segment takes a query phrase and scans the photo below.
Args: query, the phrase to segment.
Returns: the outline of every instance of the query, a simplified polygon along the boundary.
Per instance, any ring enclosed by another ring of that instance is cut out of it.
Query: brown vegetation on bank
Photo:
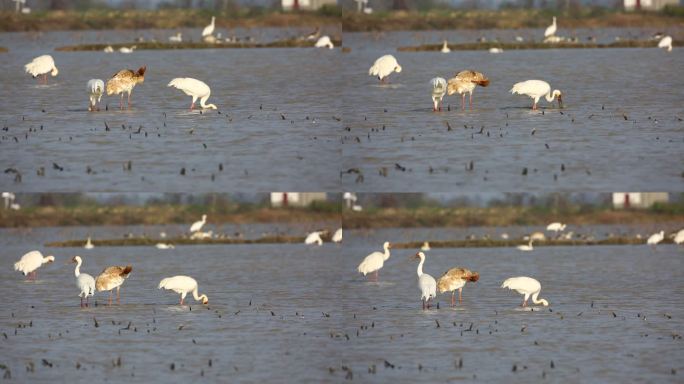
[[[580,28],[633,27],[644,27],[665,28],[675,26],[684,27],[684,17],[677,12],[672,15],[664,13],[643,13],[611,11],[604,10],[600,11],[588,9],[573,14],[563,15],[559,12],[555,13],[549,10],[524,10],[520,9],[500,10],[446,10],[442,9],[427,12],[409,11],[379,12],[369,15],[353,12],[342,12],[342,24],[345,32],[416,30],[490,29],[546,28],[550,23],[551,17],[555,15],[560,17],[559,24],[563,29]]]
[[[229,212],[218,212],[194,206],[156,205],[152,206],[109,206],[47,207],[25,208],[19,211],[5,210],[0,210],[0,227],[86,226],[105,225],[155,225],[191,223],[199,219],[203,213],[209,214],[209,222],[213,224],[232,223],[236,224],[253,223],[273,223],[315,222],[339,220],[341,214],[332,207],[327,206],[321,209],[290,208],[284,209],[259,208],[236,210]]]
[[[208,24],[212,15],[217,16],[216,23],[216,28],[230,28],[285,27],[310,27],[340,24],[340,16],[333,9],[316,12],[283,13],[277,12],[267,12],[251,14],[223,14],[197,10],[172,9],[160,10],[108,10],[97,9],[86,11],[60,11],[36,12],[26,15],[20,14],[10,11],[0,11],[0,31],[38,31],[61,30],[119,30],[142,29],[167,29],[204,27]]]
[[[680,222],[684,226],[684,215],[677,209],[659,211],[647,210],[623,210],[601,209],[584,210],[578,207],[561,211],[556,211],[531,207],[516,207],[506,206],[502,207],[476,208],[471,207],[457,208],[441,208],[395,209],[369,210],[361,212],[344,212],[343,219],[343,228],[348,229],[383,228],[392,227],[404,228],[419,227],[451,227],[541,225],[545,226],[551,222],[560,221],[574,225],[609,224],[644,224],[668,222]]]

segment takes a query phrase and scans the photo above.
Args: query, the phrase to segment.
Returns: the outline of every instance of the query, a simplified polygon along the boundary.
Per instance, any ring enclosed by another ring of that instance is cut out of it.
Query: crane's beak
[[[559,106],[559,108],[563,108],[563,106],[562,95],[558,95],[557,98]]]

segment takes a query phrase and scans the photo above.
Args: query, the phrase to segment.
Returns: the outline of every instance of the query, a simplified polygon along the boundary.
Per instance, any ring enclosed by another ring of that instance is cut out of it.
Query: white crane
[[[205,224],[206,222],[207,216],[208,215],[204,214],[202,215],[202,219],[193,223],[190,228],[190,233],[199,232]]]
[[[391,244],[386,241],[383,245],[383,252],[374,252],[365,257],[363,261],[359,265],[357,269],[359,273],[361,273],[365,276],[368,274],[373,273],[375,282],[378,280],[378,271],[384,266],[384,262],[388,260],[390,256],[390,252]]]
[[[513,94],[519,94],[528,96],[534,100],[532,110],[537,110],[537,103],[542,96],[551,104],[554,100],[558,100],[559,107],[562,107],[562,93],[558,90],[554,90],[552,93],[549,83],[541,80],[529,80],[517,83],[516,83],[510,91]]]
[[[647,244],[649,245],[653,245],[654,247],[664,239],[664,231],[661,230],[661,231],[651,235],[647,240]]]
[[[547,307],[549,304],[547,300],[543,299],[537,299],[541,289],[541,285],[539,281],[530,277],[520,276],[522,277],[513,277],[505,280],[501,286],[501,288],[506,288],[517,291],[519,294],[524,295],[522,307],[526,307],[530,295],[534,304],[540,304]]]
[[[217,106],[213,104],[205,104],[211,94],[211,90],[207,84],[199,80],[192,78],[175,78],[168,83],[168,87],[173,87],[182,91],[187,95],[192,97],[192,102],[189,110],[193,110],[198,97],[200,100],[200,106],[204,109],[217,109]]]
[[[82,260],[80,256],[73,256],[71,263],[76,263],[76,265],[74,273],[76,278],[76,282],[77,286],[80,290],[79,296],[81,299],[80,307],[87,307],[89,303],[88,302],[88,297],[94,295],[96,289],[95,284],[95,279],[91,275],[84,273],[80,273],[80,268],[82,264]],[[83,302],[85,297],[85,303]]]
[[[550,224],[546,227],[547,232],[548,231],[552,231],[556,232],[556,233],[560,231],[564,231],[566,227],[566,224],[563,224],[559,222],[554,222]]]
[[[315,46],[317,48],[326,48],[326,47],[332,50],[334,46],[329,36],[325,35],[323,36],[322,36],[316,41]]]
[[[99,110],[99,106],[98,108],[97,105],[101,100],[102,95],[105,91],[105,85],[103,80],[99,79],[92,79],[87,82],[87,90],[89,93],[89,98],[90,100],[88,110],[91,111]]]
[[[664,37],[660,40],[658,44],[658,48],[663,48],[667,50],[667,52],[671,52],[672,50],[672,45],[673,41],[672,37],[668,35]]]
[[[313,232],[308,234],[304,241],[305,244],[310,245],[316,244],[316,245],[320,246],[324,243],[320,236],[325,232],[323,231],[315,231]]]
[[[399,73],[402,71],[402,67],[398,63],[396,59],[393,55],[388,54],[378,58],[370,68],[368,74],[371,76],[376,76],[383,84],[385,79],[392,73],[395,72]]]
[[[212,16],[211,23],[204,28],[202,32],[202,37],[205,37],[213,34],[215,27],[215,18],[216,17]]]
[[[19,271],[23,273],[27,278],[27,280],[31,280],[35,281],[37,274],[36,270],[44,264],[50,263],[55,261],[55,257],[51,255],[43,257],[42,253],[38,251],[32,251],[23,255],[14,265],[15,271]]]
[[[546,29],[544,35],[545,38],[547,38],[551,36],[554,36],[557,30],[556,18],[554,15],[552,24],[548,27]]]
[[[337,243],[341,243],[343,238],[343,230],[344,229],[340,228],[336,230],[331,239],[333,242]]]
[[[426,257],[423,252],[418,252],[413,258],[420,260],[417,268],[418,282],[418,286],[421,292],[421,297],[423,309],[430,308],[430,300],[436,297],[437,284],[435,279],[430,275],[423,272],[423,265],[425,261]]]
[[[518,245],[516,248],[521,251],[533,251],[533,239],[531,238],[530,237],[529,242],[527,245]]]
[[[171,290],[179,294],[180,294],[180,305],[184,305],[183,301],[187,294],[191,292],[195,300],[204,304],[208,304],[208,298],[205,294],[199,295],[198,292],[198,284],[196,280],[191,277],[182,275],[162,279],[158,288],[161,289]]]
[[[447,40],[444,40],[443,42],[442,49],[441,47],[440,52],[444,53],[448,53],[451,52],[450,47],[449,49]]]
[[[182,33],[180,32],[176,33],[178,34],[169,37],[168,40],[171,42],[181,42],[183,41],[182,37]]]
[[[49,72],[51,76],[54,77],[58,75],[59,71],[55,65],[54,58],[50,55],[43,55],[35,58],[24,66],[25,72],[30,74],[32,77],[36,78],[42,76],[44,84],[47,84],[47,75]]]
[[[447,86],[448,88],[447,82],[444,78],[440,77],[436,77],[430,80],[432,87],[432,92],[431,96],[433,101],[433,111],[441,111],[442,107],[442,102],[443,98],[447,91]]]

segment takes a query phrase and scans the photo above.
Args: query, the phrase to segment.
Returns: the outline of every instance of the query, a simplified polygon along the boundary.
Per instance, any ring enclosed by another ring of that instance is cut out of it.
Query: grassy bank
[[[598,240],[572,240],[550,239],[534,243],[534,247],[559,246],[596,246],[601,245],[605,246],[622,245],[641,245],[646,244],[646,239],[638,239],[634,237],[613,237],[613,238]],[[436,241],[429,241],[430,248],[478,248],[507,247],[511,248],[518,245],[527,244],[527,241],[517,240],[473,239],[475,240],[458,240]],[[392,248],[399,249],[420,249],[424,242],[406,242],[404,243],[392,243]],[[673,243],[672,239],[666,238],[660,244],[669,244]],[[77,244],[81,247],[84,242]]]
[[[379,12],[369,15],[345,11],[342,15],[342,24],[345,32],[415,30],[489,29],[545,28],[549,25],[552,16],[559,16],[559,29],[582,28],[623,27],[644,27],[665,28],[675,26],[684,26],[684,13],[678,8],[663,13],[642,13],[611,11],[600,9],[591,9],[587,8],[566,14],[544,10],[523,10],[519,9],[503,10],[433,10],[425,12],[411,11]]]
[[[229,209],[213,210],[202,206],[174,205],[132,206],[89,206],[67,207],[45,207],[25,208],[19,211],[0,210],[0,227],[81,226],[110,225],[139,225],[186,224],[198,220],[203,213],[208,214],[208,222],[212,224],[233,223],[239,224],[250,223],[264,223],[313,222],[339,220],[339,205],[331,203],[317,203],[310,208],[299,208],[275,209],[260,207],[251,207],[237,206]]]
[[[482,208],[446,208],[430,207],[415,209],[396,209],[368,210],[361,212],[345,212],[343,218],[343,228],[352,229],[397,227],[401,228],[420,227],[460,227],[483,226],[507,226],[526,225],[545,226],[549,223],[559,221],[574,225],[607,224],[646,224],[666,222],[680,222],[684,227],[684,209],[679,205],[671,205],[667,204],[655,207],[650,210],[616,210],[575,206],[560,210],[553,210],[534,207],[513,207],[509,206]]]
[[[580,42],[576,43],[570,42],[551,43],[537,42],[508,43],[494,42],[454,44],[448,45],[451,50],[487,50],[491,48],[499,48],[505,50],[534,49],[579,49],[602,48],[653,48],[657,47],[658,41],[650,40],[624,40],[607,44],[600,44],[588,42]],[[442,44],[423,44],[425,45],[400,47],[396,50],[407,52],[434,51],[440,51],[442,48]],[[675,41],[673,45],[678,45]]]
[[[340,25],[339,11],[335,8],[326,8],[317,12],[286,13],[248,10],[237,12],[222,13],[203,10],[182,10],[178,9],[156,10],[104,10],[35,12],[28,15],[24,15],[9,11],[0,11],[0,31],[38,31],[61,30],[96,30],[163,29],[192,28],[203,27],[208,24],[212,16],[216,16],[216,28],[232,28],[241,27],[245,28],[268,27],[311,27],[329,25]]]
[[[303,40],[291,39],[289,40],[282,40],[265,43],[216,43],[194,42],[169,43],[161,42],[126,43],[118,44],[87,44],[58,47],[55,51],[103,51],[105,47],[111,46],[115,51],[122,47],[128,47],[135,45],[137,50],[200,49],[208,49],[231,48],[235,49],[246,48],[309,48],[313,47],[315,42]],[[335,46],[341,46],[341,40],[330,39]]]

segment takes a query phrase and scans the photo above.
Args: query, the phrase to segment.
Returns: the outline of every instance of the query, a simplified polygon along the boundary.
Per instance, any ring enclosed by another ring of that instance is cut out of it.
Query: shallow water
[[[3,334],[0,362],[10,369],[12,377],[21,381],[46,381],[57,377],[70,382],[99,380],[160,382],[192,380],[203,376],[212,380],[235,380],[253,382],[285,376],[299,382],[318,382],[330,363],[338,360],[329,332],[342,319],[334,294],[341,282],[337,277],[340,246],[327,244],[321,247],[308,247],[304,245],[215,246],[178,247],[173,250],[158,250],[152,247],[97,247],[92,250],[77,248],[44,248],[36,239],[58,239],[63,229],[34,229],[31,236],[21,236],[17,241],[14,230],[0,232],[1,253],[0,294],[14,298],[5,303],[0,328]],[[121,288],[121,305],[106,306],[107,293],[96,293],[98,305],[83,309],[79,307],[72,266],[62,264],[76,253],[84,258],[83,272],[95,275],[106,266],[131,263],[134,270]],[[160,279],[179,274],[191,275],[198,280],[200,293],[208,294],[209,306],[199,305],[188,296],[189,305],[179,307],[176,293],[156,289]],[[36,248],[54,255],[57,261],[40,269],[36,283],[23,282],[21,276],[9,267],[24,252]],[[91,228],[90,232],[102,236],[111,229]],[[118,229],[135,233],[135,227]],[[31,364],[36,368],[30,372],[25,368]]]
[[[338,51],[306,49],[244,49],[137,51],[132,54],[93,52],[54,52],[53,47],[82,41],[103,40],[102,36],[92,33],[76,38],[68,32],[55,32],[34,42],[32,34],[7,34],[0,37],[0,44],[8,45],[11,52],[0,55],[0,66],[10,69],[1,73],[0,120],[5,128],[1,136],[0,164],[2,169],[15,168],[22,174],[21,183],[14,183],[15,174],[2,174],[0,186],[26,192],[51,191],[163,191],[176,192],[302,190],[339,190],[339,104],[337,96],[324,90],[339,83],[335,65],[339,56]],[[121,68],[136,68],[147,64],[146,80],[133,90],[131,110],[118,111],[119,97],[103,97],[101,112],[87,113],[88,96],[84,86],[90,78],[107,79]],[[219,105],[218,111],[189,112],[191,98],[166,85],[174,77],[195,77],[211,85],[212,94],[208,102]],[[54,57],[60,73],[44,87],[23,73],[23,65],[35,57],[46,52]],[[108,39],[130,41],[131,32],[109,32]],[[123,169],[129,161],[133,164],[130,171]],[[45,176],[36,175],[40,168],[45,170]]]
[[[363,181],[354,173],[344,174],[342,186],[362,191],[476,191],[491,189],[501,191],[571,191],[642,190],[675,190],[681,187],[684,132],[684,77],[674,76],[684,59],[684,51],[677,49],[670,53],[655,49],[580,49],[507,51],[499,55],[478,51],[455,51],[449,54],[434,52],[396,52],[397,45],[407,45],[416,39],[401,33],[403,39],[386,32],[376,42],[370,34],[345,34],[345,41],[353,50],[342,56],[342,75],[347,81],[344,103],[343,170],[358,168],[363,174]],[[484,73],[491,81],[489,87],[475,89],[473,110],[460,111],[460,95],[446,96],[442,113],[433,113],[429,81],[436,76],[448,78],[461,69],[473,69]],[[540,100],[541,111],[531,112],[531,98],[508,93],[514,83],[534,78],[544,79],[564,94],[564,107],[561,111]],[[382,86],[366,73],[376,58],[387,53],[395,55],[404,71],[390,75],[390,84]],[[440,32],[433,32],[430,42],[439,41]]]
[[[655,251],[646,246],[600,247],[549,247],[522,254],[513,248],[435,249],[428,251],[424,271],[436,278],[451,267],[462,266],[481,273],[480,281],[465,285],[462,305],[451,308],[449,294],[438,296],[440,308],[422,312],[416,277],[417,262],[408,260],[415,250],[394,250],[381,272],[379,283],[366,282],[361,275],[353,276],[356,267],[367,253],[380,249],[382,240],[401,241],[414,235],[410,230],[387,230],[381,236],[355,231],[346,231],[344,264],[347,319],[344,332],[351,337],[345,346],[345,362],[362,382],[410,381],[441,382],[463,381],[475,378],[485,382],[562,382],[680,382],[683,366],[680,356],[684,351],[681,336],[684,312],[683,250],[672,245],[660,246]],[[520,275],[534,276],[542,283],[541,296],[552,304],[549,308],[534,308],[533,312],[520,310],[521,295],[498,287],[505,278]]]
[[[678,382],[684,368],[681,361],[684,293],[682,250],[671,245],[657,247],[550,247],[523,254],[512,249],[436,249],[429,252],[424,271],[436,276],[451,266],[464,266],[480,272],[481,280],[465,286],[463,304],[455,309],[448,306],[449,296],[439,296],[440,308],[422,312],[415,280],[416,264],[407,258],[416,251],[395,249],[380,273],[380,283],[368,283],[355,271],[359,261],[385,240],[445,236],[446,230],[420,230],[346,231],[344,247],[328,244],[318,247],[298,245],[180,246],[171,251],[145,247],[44,248],[41,241],[64,240],[88,233],[98,237],[173,229],[169,227],[78,227],[0,231],[0,294],[6,298],[0,325],[1,341],[0,360],[19,381],[47,381],[56,377],[79,383],[92,380],[161,382],[199,379],[257,382],[282,377],[298,382],[337,382],[349,377],[357,381],[440,382],[472,379],[520,382],[540,381],[543,374],[549,382]],[[72,265],[62,264],[76,253],[84,258],[83,272],[94,275],[106,266],[129,263],[135,268],[122,287],[121,305],[105,306],[107,293],[96,293],[97,306],[79,309]],[[504,278],[522,274],[537,277],[543,285],[541,296],[551,301],[551,308],[532,312],[519,310],[520,295],[497,288]],[[177,306],[178,295],[156,289],[160,278],[183,273],[197,278],[201,292],[209,295],[210,305],[202,307],[189,298],[190,306]],[[57,262],[40,268],[36,283],[28,283],[9,267],[23,252],[36,248],[56,256]],[[277,230],[276,226],[242,227],[245,233]],[[313,223],[308,226],[290,226],[287,231],[302,231],[332,223]],[[505,228],[510,232],[524,232],[524,228]]]

